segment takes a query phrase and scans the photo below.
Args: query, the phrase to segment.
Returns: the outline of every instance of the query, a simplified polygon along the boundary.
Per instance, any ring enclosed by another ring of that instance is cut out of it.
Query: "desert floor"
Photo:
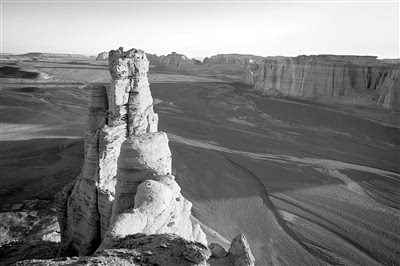
[[[159,69],[150,71],[149,78],[156,111],[160,116],[159,130],[168,133],[173,157],[173,171],[185,197],[193,202],[193,214],[207,232],[210,242],[217,241],[228,247],[228,241],[240,233],[246,234],[258,265],[319,265],[323,264],[364,265],[394,265],[400,261],[400,174],[399,151],[400,141],[399,114],[373,106],[327,104],[304,100],[263,96],[254,92],[251,86],[203,76],[199,77],[168,72]],[[3,61],[0,66],[21,67],[21,71],[35,70],[48,74],[50,79],[37,79],[11,71],[1,75],[1,173],[0,206],[1,214],[19,214],[29,220],[29,224],[20,235],[29,236],[47,226],[56,227],[51,199],[65,185],[77,176],[83,163],[83,134],[90,92],[85,86],[93,81],[106,84],[110,81],[106,61],[67,60]],[[16,232],[19,227],[9,227]]]

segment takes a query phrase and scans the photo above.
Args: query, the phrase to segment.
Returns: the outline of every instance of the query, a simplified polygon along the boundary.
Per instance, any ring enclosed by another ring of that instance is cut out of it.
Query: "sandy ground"
[[[160,129],[169,133],[178,182],[183,186],[185,195],[193,202],[195,215],[204,223],[228,239],[243,231],[248,236],[259,265],[319,265],[324,264],[365,265],[394,264],[400,259],[398,251],[400,227],[399,223],[399,130],[386,124],[350,111],[351,107],[341,107],[296,100],[262,97],[252,92],[250,88],[240,84],[206,83],[198,84],[184,83],[168,84],[152,84],[153,96],[163,101],[155,106],[160,116]]]
[[[339,105],[262,96],[253,92],[251,87],[209,77],[150,71],[149,77],[156,110],[160,117],[159,129],[168,134],[173,155],[173,171],[185,197],[192,201],[194,215],[207,230],[209,238],[227,247],[228,240],[243,232],[249,241],[258,265],[395,265],[400,259],[399,249],[400,237],[400,180],[398,114],[369,106]],[[23,203],[21,210],[28,208],[24,200],[40,198],[49,200],[64,185],[76,177],[82,164],[83,143],[82,138],[89,92],[84,89],[86,84],[93,82],[107,83],[109,79],[105,63],[100,61],[74,63],[58,61],[29,61],[26,65],[49,74],[52,78],[44,81],[15,79],[2,79],[1,88],[1,211],[8,211],[16,204]]]

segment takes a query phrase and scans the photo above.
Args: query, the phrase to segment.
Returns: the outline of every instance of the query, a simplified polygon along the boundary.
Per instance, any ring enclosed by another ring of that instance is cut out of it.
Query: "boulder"
[[[254,262],[255,262],[254,256],[253,256],[246,238],[243,234],[239,235],[233,239],[229,250],[229,254],[232,258],[234,266],[254,266]]]

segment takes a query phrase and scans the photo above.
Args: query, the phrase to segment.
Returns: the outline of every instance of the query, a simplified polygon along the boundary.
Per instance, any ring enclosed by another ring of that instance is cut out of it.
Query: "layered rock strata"
[[[364,92],[371,92],[376,93],[377,103],[387,108],[398,108],[400,105],[399,92],[400,88],[399,83],[399,65],[385,63],[371,56],[347,56],[320,55],[316,56],[301,56],[293,58],[286,58],[282,57],[265,59],[261,64],[255,84],[255,89],[269,94],[276,94],[314,98],[318,97],[335,98],[342,96],[347,96]]]
[[[250,70],[247,70],[243,76],[241,80],[241,83],[251,85],[255,85],[255,83],[257,79],[257,73]]]
[[[377,104],[389,109],[400,109],[400,66],[396,66],[398,67],[394,69],[388,70],[384,73],[384,77],[381,78],[376,90],[379,97],[377,101]]]
[[[204,233],[198,225],[193,226],[189,219],[191,204],[181,195],[179,186],[171,174],[171,153],[169,149],[167,134],[157,131],[158,117],[153,110],[153,102],[147,77],[149,63],[143,51],[134,49],[125,52],[122,48],[109,52],[109,65],[111,77],[111,87],[92,85],[92,98],[89,105],[88,120],[85,131],[85,161],[81,172],[74,182],[66,186],[55,198],[57,212],[63,248],[85,255],[93,253],[103,241],[103,248],[112,246],[114,241],[129,234],[142,233],[150,234],[161,233],[173,233],[191,241],[197,241],[207,244]]]

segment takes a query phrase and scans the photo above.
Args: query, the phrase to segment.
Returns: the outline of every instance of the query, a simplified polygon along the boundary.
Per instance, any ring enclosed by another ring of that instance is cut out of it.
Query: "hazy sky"
[[[213,55],[219,53],[245,53],[265,56],[270,55],[296,56],[302,54],[353,54],[376,55],[381,58],[399,57],[399,1],[319,1],[315,2],[261,1],[245,2],[217,1],[135,1],[34,1],[2,0],[1,19],[1,52],[17,53],[36,52],[46,52],[96,54],[123,46],[125,48],[139,48],[149,53],[166,54],[175,51],[191,57]]]

